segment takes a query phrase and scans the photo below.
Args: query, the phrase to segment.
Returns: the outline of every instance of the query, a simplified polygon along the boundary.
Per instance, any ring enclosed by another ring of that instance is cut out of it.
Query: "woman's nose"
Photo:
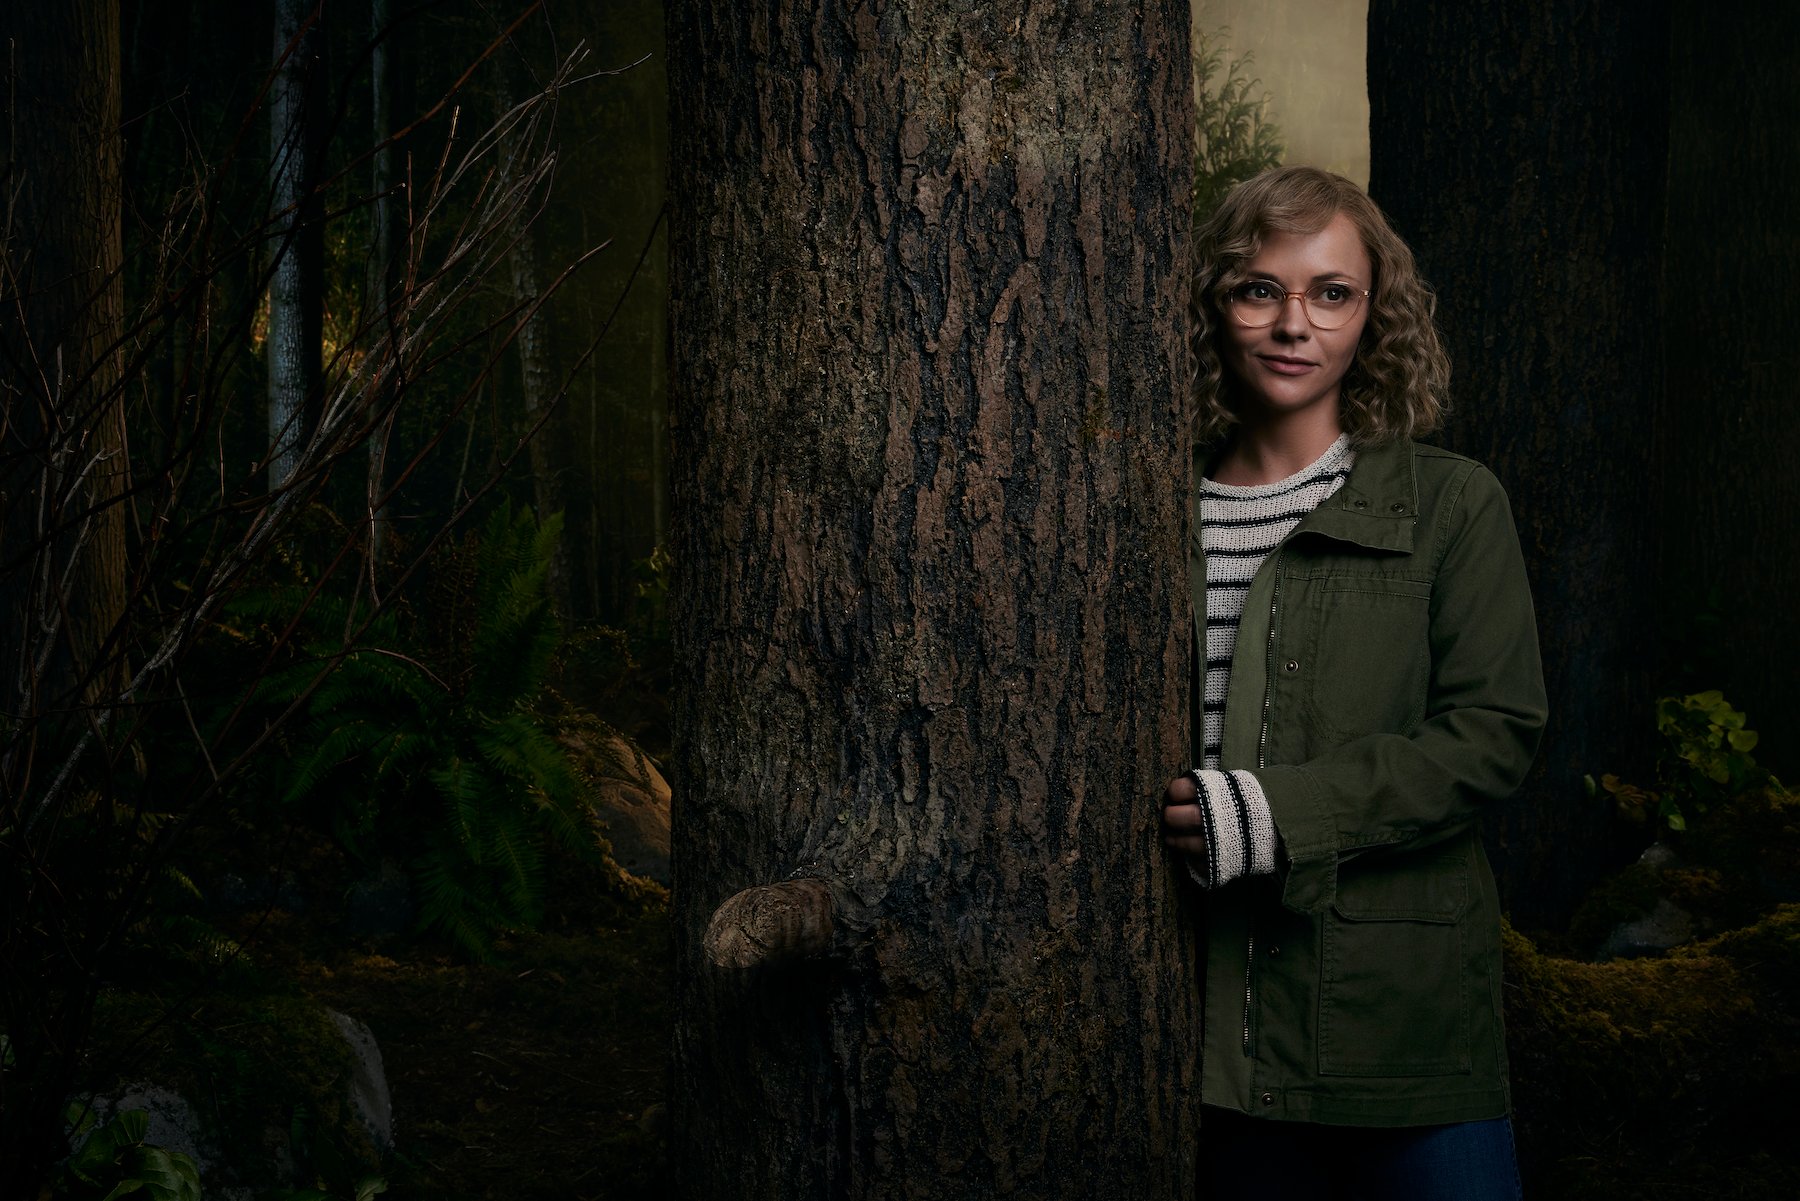
[[[1275,330],[1284,336],[1295,339],[1304,339],[1310,335],[1311,323],[1304,306],[1303,294],[1289,293],[1283,300],[1275,325]]]

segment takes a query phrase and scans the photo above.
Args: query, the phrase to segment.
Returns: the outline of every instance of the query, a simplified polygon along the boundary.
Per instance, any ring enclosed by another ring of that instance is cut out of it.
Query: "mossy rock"
[[[181,1095],[198,1115],[209,1143],[220,1149],[220,1162],[208,1166],[207,1192],[221,1186],[285,1187],[318,1185],[353,1196],[355,1180],[380,1169],[380,1155],[350,1102],[350,1084],[356,1069],[355,1054],[322,1005],[298,993],[221,991],[204,994],[185,1010],[171,1012],[169,998],[110,990],[101,994],[95,1009],[95,1051],[89,1058],[95,1066],[121,1064],[90,1090],[102,1096],[125,1080],[150,1080]]]
[[[1751,926],[1677,949],[1663,957],[1594,964],[1545,954],[1520,933],[1505,930],[1507,1014],[1521,1155],[1533,1197],[1597,1200],[1693,1197],[1696,1180],[1708,1181],[1708,1197],[1800,1197],[1800,1162],[1790,1136],[1800,1112],[1800,907],[1784,905]]]

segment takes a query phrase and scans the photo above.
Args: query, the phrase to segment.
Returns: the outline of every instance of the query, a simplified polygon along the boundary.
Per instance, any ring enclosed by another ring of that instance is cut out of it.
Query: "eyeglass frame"
[[[1372,289],[1358,288],[1343,280],[1323,280],[1304,290],[1294,291],[1283,288],[1276,281],[1251,275],[1222,291],[1220,309],[1239,327],[1249,329],[1264,329],[1272,327],[1279,321],[1289,301],[1296,298],[1300,299],[1303,316],[1313,328],[1329,332],[1347,327],[1356,315],[1353,311],[1339,326],[1323,326],[1315,320],[1307,298],[1310,291],[1335,285],[1345,287],[1352,293],[1359,295],[1362,302],[1367,302],[1372,296]],[[1249,283],[1261,283],[1282,294],[1280,299],[1271,309],[1272,316],[1269,321],[1258,324],[1244,321],[1233,303],[1231,293]]]

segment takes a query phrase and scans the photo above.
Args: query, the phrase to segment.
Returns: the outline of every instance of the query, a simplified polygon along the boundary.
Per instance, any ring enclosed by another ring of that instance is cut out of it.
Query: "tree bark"
[[[0,694],[6,718],[28,723],[35,715],[105,694],[124,666],[116,636],[124,605],[125,513],[117,499],[127,480],[117,341],[122,323],[120,192],[120,38],[117,0],[82,0],[71,4],[10,6],[4,22],[5,128],[0,131],[0,180],[5,186],[5,286],[8,293],[0,381],[0,510],[4,515],[4,549],[0,551],[0,648]]]
[[[269,485],[272,490],[288,482],[311,425],[311,407],[317,403],[320,388],[324,282],[323,257],[324,216],[316,185],[322,152],[320,132],[324,115],[323,0],[274,0],[273,45],[274,78],[269,92],[271,199],[275,255],[271,272],[267,344]]]
[[[1584,797],[1582,776],[1610,770],[1640,777],[1649,759],[1654,590],[1649,585],[1656,526],[1653,414],[1662,396],[1662,330],[1658,303],[1668,119],[1666,4],[1597,5],[1571,0],[1474,0],[1449,6],[1372,0],[1369,18],[1371,189],[1440,291],[1439,314],[1455,367],[1453,412],[1443,442],[1492,466],[1511,494],[1537,601],[1551,717],[1543,751],[1521,799],[1489,822],[1489,841],[1506,905],[1527,926],[1558,923],[1612,861],[1604,849],[1617,843],[1609,807]]]
[[[1680,0],[1673,7],[1671,135],[1665,292],[1668,299],[1667,390],[1658,418],[1664,486],[1660,489],[1661,587],[1672,649],[1671,687],[1691,691],[1719,687],[1762,734],[1756,756],[1785,780],[1800,774],[1800,693],[1793,684],[1800,659],[1800,626],[1793,619],[1800,593],[1800,414],[1794,382],[1800,373],[1793,333],[1800,319],[1788,280],[1800,272],[1800,252],[1788,204],[1770,198],[1791,196],[1800,184],[1800,78],[1793,70],[1793,48],[1800,37],[1800,8],[1775,0],[1733,6],[1728,20],[1711,6]]]
[[[1185,342],[1192,117],[1186,5],[1167,0],[977,5],[935,0],[857,6],[770,0],[727,6],[685,0],[669,9],[671,104],[677,784],[673,860],[678,962],[674,1122],[681,1198],[1187,1198],[1193,1189],[1198,1033],[1192,930],[1157,829],[1160,784],[1184,760],[1191,619],[1185,597],[1190,359]]]
[[[49,888],[40,877],[43,844],[27,830],[28,801],[49,783],[43,761],[56,762],[95,715],[81,704],[111,697],[124,673],[125,515],[121,498],[127,479],[118,349],[122,320],[120,169],[120,32],[117,0],[68,0],[64,3],[0,5],[0,200],[6,316],[0,320],[0,728],[0,875],[7,914],[36,912]],[[0,953],[0,1026],[9,1036],[6,1070],[0,1076],[0,1196],[32,1195],[62,1150],[63,1106],[72,1086],[94,986],[78,953],[13,923]]]

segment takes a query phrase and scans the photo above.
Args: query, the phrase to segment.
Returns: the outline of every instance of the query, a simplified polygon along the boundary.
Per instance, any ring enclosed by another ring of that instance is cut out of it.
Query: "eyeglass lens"
[[[1273,324],[1279,317],[1289,298],[1296,295],[1301,297],[1304,311],[1310,323],[1318,328],[1328,330],[1340,328],[1350,322],[1361,308],[1365,293],[1345,283],[1330,281],[1314,285],[1301,293],[1292,293],[1267,280],[1248,280],[1234,287],[1227,294],[1228,309],[1239,324],[1249,327],[1260,327]]]

